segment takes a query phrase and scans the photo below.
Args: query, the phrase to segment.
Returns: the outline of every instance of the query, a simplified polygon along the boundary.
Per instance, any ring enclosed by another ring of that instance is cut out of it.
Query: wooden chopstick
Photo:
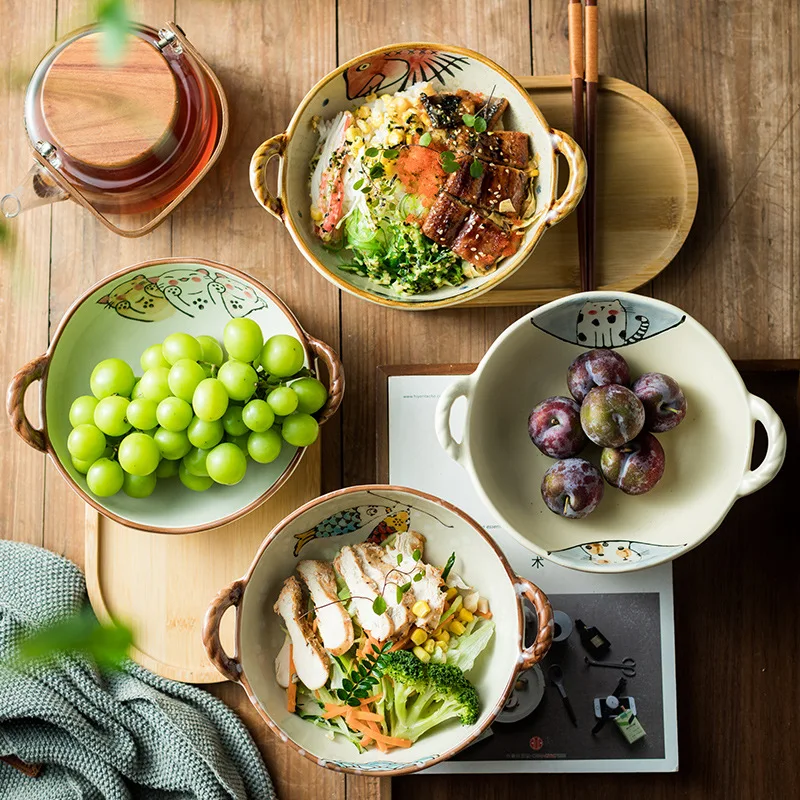
[[[587,163],[587,180],[585,196],[582,204],[585,208],[586,264],[586,290],[593,290],[595,286],[596,240],[596,150],[597,126],[598,74],[598,15],[597,0],[586,0],[585,17],[585,38],[586,56],[585,60],[586,120],[585,152]]]
[[[570,65],[572,84],[573,136],[579,147],[585,151],[584,83],[585,70],[584,49],[583,9],[581,0],[569,0],[568,11],[568,26]],[[587,277],[588,277],[586,255],[586,209],[585,202],[580,202],[576,210],[577,218],[580,283],[582,292],[588,290]]]

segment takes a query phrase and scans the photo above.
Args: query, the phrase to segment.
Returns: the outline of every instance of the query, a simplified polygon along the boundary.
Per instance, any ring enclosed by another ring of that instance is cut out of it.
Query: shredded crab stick
[[[316,208],[312,207],[311,213],[315,224],[315,233],[323,241],[331,243],[336,241],[342,233],[336,227],[343,215],[344,193],[343,177],[349,160],[346,136],[347,131],[353,121],[353,115],[348,111],[341,114],[341,118],[334,120],[334,128],[328,136],[312,175],[311,184],[312,197],[317,198]]]

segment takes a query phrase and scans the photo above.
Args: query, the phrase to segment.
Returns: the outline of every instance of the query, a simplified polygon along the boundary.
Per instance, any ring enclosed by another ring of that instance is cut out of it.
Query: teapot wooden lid
[[[102,32],[95,32],[79,38],[59,52],[45,75],[41,96],[42,114],[57,147],[76,160],[88,165],[111,168],[123,166],[146,158],[171,133],[178,107],[178,90],[173,73],[161,52],[151,44],[136,36],[128,35],[121,61],[111,65],[104,61]]]

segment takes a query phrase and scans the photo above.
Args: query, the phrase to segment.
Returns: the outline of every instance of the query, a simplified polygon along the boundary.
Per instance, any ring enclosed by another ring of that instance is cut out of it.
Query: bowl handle
[[[49,358],[48,354],[43,354],[22,367],[14,376],[8,388],[6,403],[8,416],[15,431],[28,445],[42,452],[47,452],[47,440],[44,431],[34,427],[27,418],[24,407],[24,398],[27,390],[31,383],[41,379],[47,368]]]
[[[563,194],[556,200],[547,215],[546,222],[548,227],[557,224],[570,214],[577,206],[581,199],[585,190],[587,177],[586,164],[584,153],[573,139],[563,131],[553,129],[551,136],[555,152],[565,156],[570,172],[569,179]]]
[[[534,583],[520,576],[516,576],[515,587],[519,594],[531,602],[536,612],[538,627],[535,641],[528,648],[522,648],[520,659],[520,671],[529,669],[542,660],[550,648],[553,636],[553,614],[550,602],[545,594]]]
[[[240,579],[221,591],[210,605],[205,615],[202,632],[202,639],[209,659],[221,674],[227,679],[234,682],[239,682],[241,673],[241,666],[238,660],[226,654],[222,645],[219,634],[219,628],[222,618],[229,607],[237,608],[241,601],[246,584],[246,580]]]
[[[774,478],[783,464],[787,446],[785,428],[780,418],[771,406],[758,396],[750,394],[748,398],[752,420],[761,422],[766,430],[768,441],[766,454],[761,464],[754,470],[747,469],[743,477],[738,490],[739,497],[748,495],[762,488]]]
[[[308,343],[315,355],[325,363],[329,376],[328,399],[319,414],[317,422],[321,425],[328,421],[337,411],[342,401],[345,388],[345,377],[342,363],[337,353],[326,343],[307,334],[306,335]]]
[[[251,189],[257,200],[262,207],[282,223],[284,220],[284,214],[283,203],[281,199],[273,196],[266,185],[266,169],[269,162],[275,156],[282,160],[287,138],[285,132],[276,135],[265,141],[258,147],[252,156],[249,169]]]
[[[463,444],[458,442],[453,438],[450,428],[450,422],[452,407],[456,400],[461,397],[466,397],[469,403],[472,386],[472,375],[461,377],[449,386],[439,398],[435,414],[435,428],[438,441],[449,457],[460,464]]]

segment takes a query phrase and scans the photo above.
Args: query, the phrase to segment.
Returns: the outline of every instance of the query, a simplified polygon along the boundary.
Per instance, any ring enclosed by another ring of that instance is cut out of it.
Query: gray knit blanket
[[[5,800],[119,800],[135,797],[156,800],[275,800],[276,795],[258,749],[238,717],[220,701],[200,689],[160,678],[129,660],[120,672],[100,672],[83,658],[63,655],[50,665],[27,668],[23,674],[10,668],[8,658],[21,636],[84,608],[88,600],[83,575],[73,563],[48,551],[23,543],[0,540],[0,756],[14,755],[26,763],[45,765],[40,777],[31,778],[0,760],[0,799]]]

